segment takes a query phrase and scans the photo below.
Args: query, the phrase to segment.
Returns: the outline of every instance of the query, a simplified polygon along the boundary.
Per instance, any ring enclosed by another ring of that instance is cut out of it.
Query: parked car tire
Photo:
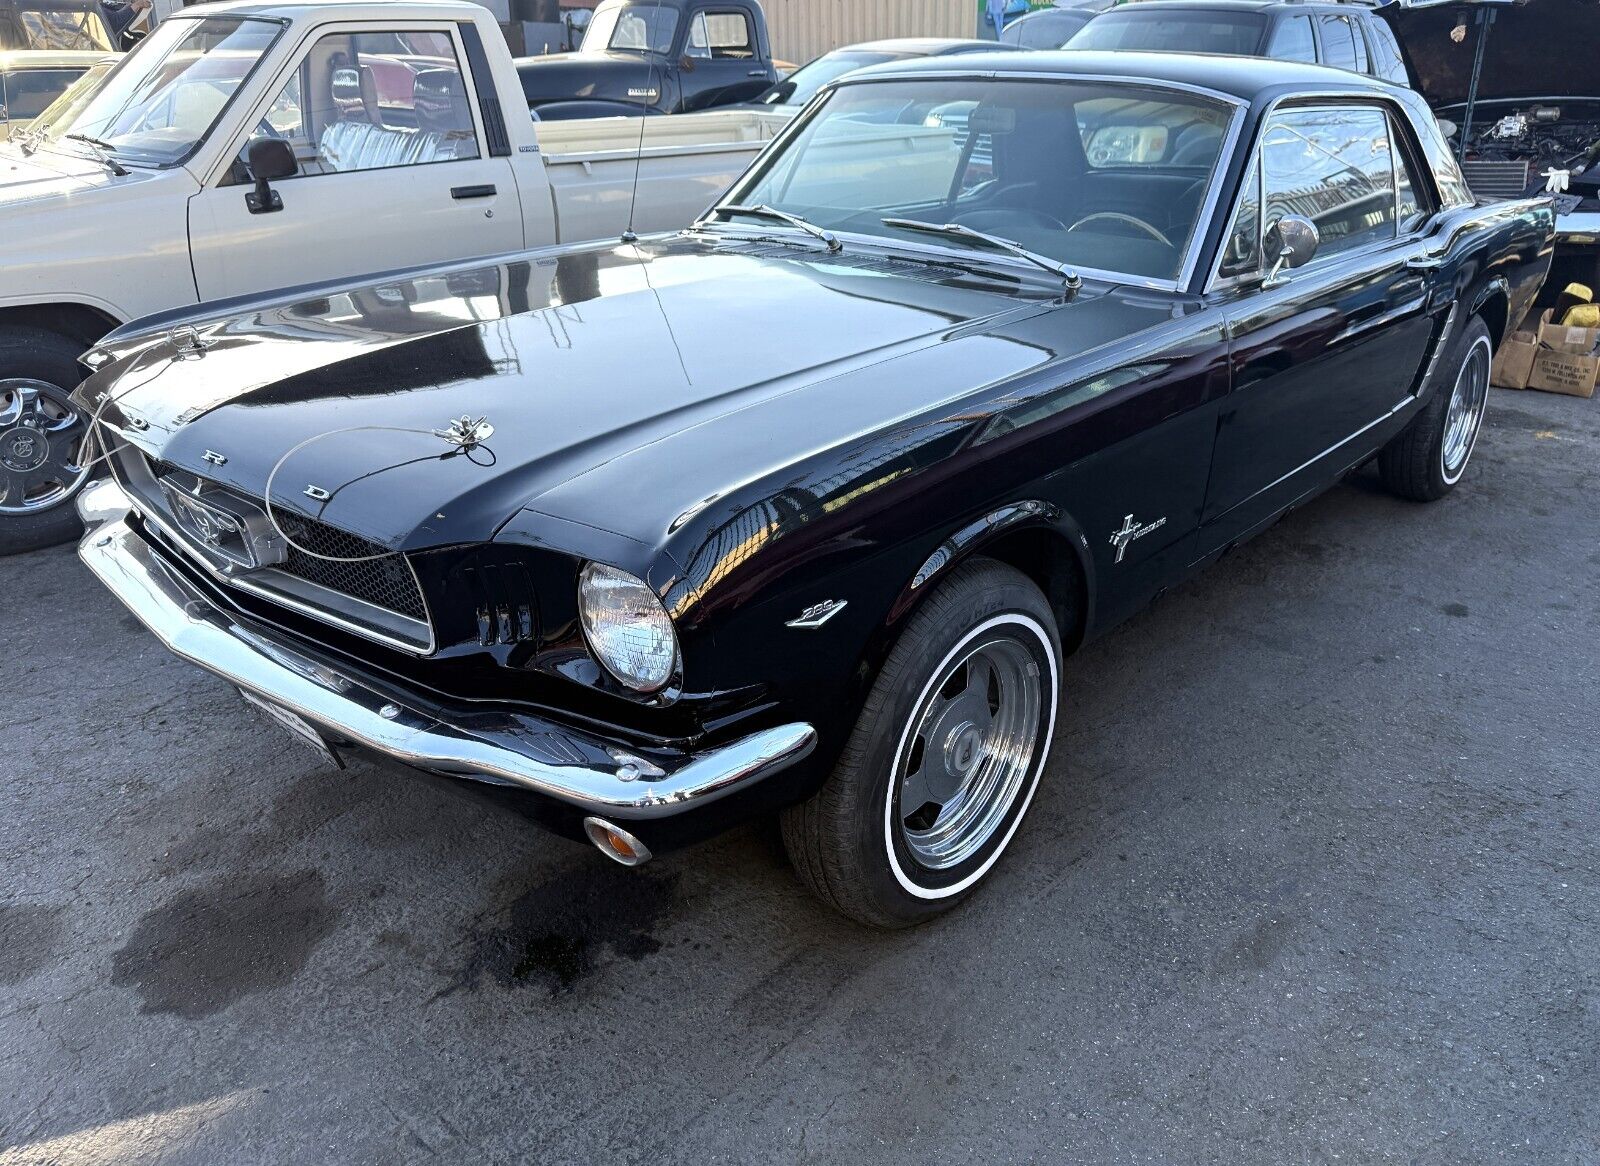
[[[1494,348],[1487,325],[1480,317],[1472,316],[1454,339],[1438,365],[1439,382],[1429,402],[1379,454],[1379,471],[1385,486],[1400,497],[1422,502],[1437,500],[1450,492],[1463,476],[1480,433],[1487,402]]]
[[[886,928],[909,927],[948,910],[970,893],[1001,856],[1027,810],[1049,752],[1060,693],[1061,653],[1059,632],[1048,600],[1023,573],[993,560],[977,559],[958,568],[911,618],[877,678],[836,768],[818,794],[782,814],[784,844],[800,877],[827,905],[865,924]]]
[[[56,545],[76,537],[82,528],[72,501],[91,475],[84,463],[91,462],[88,418],[69,398],[85,373],[77,361],[84,345],[58,334],[33,327],[0,327],[0,556]]]

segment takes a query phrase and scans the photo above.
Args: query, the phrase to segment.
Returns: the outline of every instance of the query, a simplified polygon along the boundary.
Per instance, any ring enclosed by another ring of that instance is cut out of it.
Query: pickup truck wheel
[[[1442,357],[1436,374],[1441,378],[1428,403],[1379,454],[1379,471],[1386,488],[1401,497],[1416,501],[1435,501],[1451,491],[1463,476],[1480,432],[1488,397],[1493,351],[1489,330],[1480,316],[1470,318]]]
[[[89,478],[90,448],[89,419],[69,398],[83,374],[77,359],[83,345],[42,329],[16,327],[0,329],[0,554],[6,555],[55,545],[73,539],[82,529],[72,501]]]
[[[896,643],[873,688],[834,772],[816,796],[782,814],[784,844],[801,878],[818,897],[845,915],[872,926],[895,929],[920,923],[951,908],[973,889],[997,861],[1025,815],[1049,752],[1060,689],[1060,639],[1049,603],[1032,581],[1010,566],[983,559],[962,566],[924,603]]]

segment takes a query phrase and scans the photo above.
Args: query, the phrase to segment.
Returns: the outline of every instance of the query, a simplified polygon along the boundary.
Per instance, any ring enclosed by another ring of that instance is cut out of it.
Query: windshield
[[[666,54],[670,52],[678,20],[677,9],[662,6],[644,5],[626,6],[599,7],[590,22],[578,52],[584,53],[621,52]]]
[[[1070,38],[1065,47],[1073,49],[1193,52],[1247,56],[1259,54],[1267,20],[1259,13],[1220,10],[1188,9],[1164,9],[1153,12],[1141,12],[1118,9],[1096,17]]]
[[[161,166],[181,164],[208,135],[234,94],[282,31],[279,23],[217,16],[200,18],[173,18],[164,22],[102,82],[89,99],[51,123],[39,118],[42,141],[57,143],[85,138],[123,162]]]
[[[863,52],[839,51],[822,56],[805,65],[769,90],[760,100],[765,104],[802,106],[807,102],[827,83],[854,70],[902,58],[899,54],[884,52]]]
[[[112,39],[101,15],[98,3],[90,3],[83,0],[24,0],[14,5],[0,6],[0,50],[112,51]]]
[[[105,61],[93,65],[74,80],[26,127],[24,134],[31,134],[52,123],[72,116],[73,112],[89,100],[95,89],[112,68],[113,62]]]
[[[960,78],[849,83],[832,92],[785,145],[765,155],[727,198],[726,203],[782,211],[834,232],[961,248],[979,259],[994,259],[998,249],[884,223],[885,218],[962,226],[1011,240],[1039,255],[1073,266],[1167,280],[1177,279],[1232,111],[1225,103],[1133,83]],[[728,211],[717,217],[746,229],[774,230],[773,220]]]

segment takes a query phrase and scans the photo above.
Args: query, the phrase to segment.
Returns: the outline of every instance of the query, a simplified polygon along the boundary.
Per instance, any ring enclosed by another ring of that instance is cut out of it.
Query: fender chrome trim
[[[113,480],[93,484],[81,495],[79,510],[88,529],[78,549],[83,562],[169,650],[245,691],[302,717],[337,743],[362,747],[398,762],[443,775],[522,787],[594,814],[635,821],[668,817],[721,798],[792,765],[813,752],[818,737],[812,724],[795,723],[764,730],[704,753],[637,753],[632,746],[538,717],[509,713],[475,713],[455,725],[408,703],[403,692],[383,690],[296,646],[241,624],[167,564],[127,522],[132,502]]]

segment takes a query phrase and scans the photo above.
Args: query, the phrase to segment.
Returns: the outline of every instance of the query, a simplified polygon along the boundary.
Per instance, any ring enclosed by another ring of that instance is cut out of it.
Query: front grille
[[[1515,199],[1521,197],[1528,187],[1530,168],[1528,161],[1488,161],[1474,160],[1462,163],[1462,170],[1472,193],[1480,199],[1491,200]]]
[[[278,526],[290,541],[285,561],[276,568],[284,573],[418,621],[426,621],[427,613],[416,582],[403,556],[379,545],[321,522],[273,510]]]

